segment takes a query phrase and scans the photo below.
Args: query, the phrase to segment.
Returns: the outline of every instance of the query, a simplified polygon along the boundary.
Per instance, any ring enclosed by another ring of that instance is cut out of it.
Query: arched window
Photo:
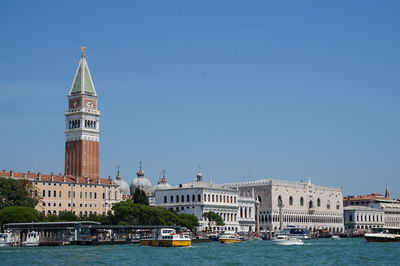
[[[340,205],[339,201],[337,201],[336,208],[337,209],[339,210],[340,209]]]
[[[179,200],[179,195],[176,195],[176,201],[178,204]]]
[[[195,202],[195,195],[192,195],[192,202]]]
[[[321,203],[321,201],[319,197],[317,200],[317,207],[320,207]]]
[[[312,209],[313,207],[313,202],[311,199],[309,202],[309,208]]]
[[[278,202],[279,206],[281,204],[283,204],[282,198],[280,194],[278,197]]]
[[[171,194],[170,199],[171,203],[173,203],[174,202],[173,197]]]
[[[184,195],[182,195],[181,198],[181,202],[184,202]]]
[[[208,202],[210,202],[210,194],[208,194]]]
[[[330,200],[328,200],[327,203],[327,209],[330,209]]]
[[[187,197],[187,202],[190,202],[190,196],[188,194],[187,196],[186,199]]]
[[[289,198],[289,205],[293,205],[293,199],[291,195]]]
[[[201,196],[202,195],[198,194],[198,202],[201,202]]]
[[[304,200],[302,196],[300,199],[300,206],[304,206]]]
[[[167,196],[164,196],[164,203],[167,203]]]

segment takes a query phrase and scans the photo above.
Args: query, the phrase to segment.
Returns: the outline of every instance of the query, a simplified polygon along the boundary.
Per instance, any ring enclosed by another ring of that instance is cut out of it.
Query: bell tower
[[[97,96],[93,81],[91,77],[85,54],[85,47],[81,47],[81,57],[79,63],[68,97],[68,108],[65,114],[66,120],[65,166],[65,174],[91,178],[95,180],[99,179],[99,143],[100,113],[97,108]]]

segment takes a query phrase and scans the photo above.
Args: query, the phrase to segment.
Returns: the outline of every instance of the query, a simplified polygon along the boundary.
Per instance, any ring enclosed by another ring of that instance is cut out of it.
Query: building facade
[[[176,187],[168,187],[160,188],[155,190],[155,205],[174,211],[179,214],[181,213],[192,214],[198,217],[200,226],[197,230],[204,231],[221,231],[230,230],[240,232],[247,232],[255,230],[255,199],[250,195],[240,195],[238,190],[217,185],[203,182],[201,173],[197,173],[195,182],[187,184],[181,184]],[[221,226],[207,220],[202,214],[212,211],[220,215],[225,225]]]
[[[351,232],[361,229],[368,230],[372,228],[385,227],[384,211],[382,209],[374,208],[363,206],[345,206],[344,209],[344,223],[346,231]]]
[[[390,194],[387,188],[385,194],[377,193],[373,193],[365,195],[351,196],[347,196],[343,198],[343,202],[345,207],[366,207],[378,210],[383,212],[384,227],[393,227],[400,228],[400,200],[392,199],[390,198]]]
[[[107,179],[99,178],[93,183],[93,179],[87,178],[63,175],[45,175],[38,173],[21,173],[1,171],[0,177],[29,180],[31,183],[31,194],[37,201],[35,209],[46,215],[51,214],[58,214],[62,211],[71,211],[77,215],[106,214],[112,207],[116,203],[123,200],[123,195],[118,185],[114,183],[112,179]]]
[[[224,184],[224,186],[238,189],[243,193],[250,193],[254,191],[256,197],[260,203],[258,220],[262,231],[275,231],[287,226],[293,226],[307,228],[313,231],[321,229],[327,229],[331,232],[340,232],[344,231],[342,192],[341,188],[328,187],[312,184],[310,180],[307,182],[299,182],[268,179],[263,179],[255,181]]]

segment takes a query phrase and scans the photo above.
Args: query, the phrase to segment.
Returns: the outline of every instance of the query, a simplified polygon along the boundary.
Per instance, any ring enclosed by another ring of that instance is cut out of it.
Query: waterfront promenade
[[[125,245],[45,247],[31,248],[18,247],[0,248],[0,256],[2,260],[2,265],[119,265],[396,265],[398,261],[398,251],[400,247],[400,243],[367,243],[364,238],[344,239],[337,240],[325,239],[307,240],[303,246],[274,246],[271,241],[246,241],[239,244],[224,245],[217,242],[205,243],[194,243],[192,247],[178,248],[167,248],[143,247],[137,244]]]

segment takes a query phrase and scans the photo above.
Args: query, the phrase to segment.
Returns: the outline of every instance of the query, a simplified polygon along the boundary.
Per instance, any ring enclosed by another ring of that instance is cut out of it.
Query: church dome
[[[165,176],[165,170],[163,170],[163,175],[159,180],[157,184],[154,188],[154,190],[158,190],[170,188],[172,187],[171,185],[167,183],[167,180]]]
[[[122,193],[124,193],[126,195],[130,195],[130,189],[128,183],[123,180],[122,179],[120,175],[120,171],[119,170],[120,166],[118,164],[117,167],[117,171],[116,180],[113,182],[118,185]]]
[[[128,183],[121,179],[122,180],[115,180],[115,182],[118,186],[119,184],[120,189],[124,194],[129,195],[130,193],[130,189]]]
[[[132,195],[133,195],[136,188],[138,188],[145,192],[147,196],[151,196],[153,192],[153,189],[150,181],[145,177],[144,172],[142,169],[142,164],[140,161],[140,168],[138,172],[136,173],[137,175],[137,177],[133,179],[130,185],[130,191]]]

